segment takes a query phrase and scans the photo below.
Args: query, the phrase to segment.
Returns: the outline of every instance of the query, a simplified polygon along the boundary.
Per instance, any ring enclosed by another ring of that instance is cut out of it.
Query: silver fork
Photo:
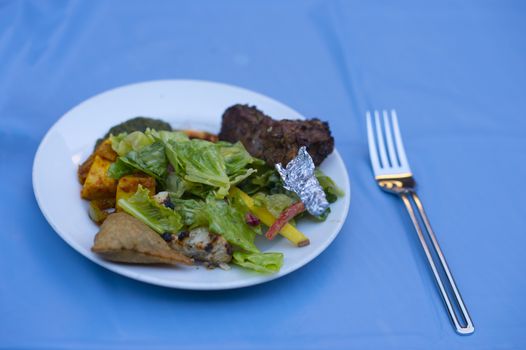
[[[422,204],[416,192],[416,183],[412,175],[406,156],[398,124],[396,111],[392,109],[389,119],[388,112],[384,109],[382,124],[379,111],[374,111],[374,124],[370,112],[366,112],[369,153],[376,182],[383,190],[396,195],[400,197],[404,203],[413,223],[444,302],[457,333],[462,334],[470,334],[474,332],[473,323],[452,275],[442,251],[436,238]],[[438,260],[434,258],[424,235],[426,231]],[[423,228],[410,201],[414,202],[423,223]],[[440,266],[446,278],[442,277],[437,268],[437,264]],[[446,290],[447,286],[451,289],[452,299]],[[461,320],[455,310],[455,305],[460,312]]]

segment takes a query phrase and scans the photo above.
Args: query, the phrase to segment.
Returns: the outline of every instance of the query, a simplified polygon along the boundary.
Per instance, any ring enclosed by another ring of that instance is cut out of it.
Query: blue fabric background
[[[0,349],[88,348],[303,349],[526,349],[526,228],[524,196],[526,134],[526,2],[520,1],[241,1],[0,1],[0,220],[2,224],[0,247]],[[282,101],[304,114],[328,120],[350,173],[352,192],[350,215],[339,237],[319,258],[293,274],[264,285],[234,291],[200,292],[172,290],[143,284],[109,272],[83,258],[58,237],[44,219],[34,199],[31,182],[32,161],[39,142],[50,126],[66,111],[92,95],[117,86],[147,80],[174,78],[204,79],[244,86]],[[454,334],[402,203],[380,191],[373,180],[368,160],[364,114],[368,108],[397,108],[408,154],[430,217],[474,321],[477,333],[466,338]]]

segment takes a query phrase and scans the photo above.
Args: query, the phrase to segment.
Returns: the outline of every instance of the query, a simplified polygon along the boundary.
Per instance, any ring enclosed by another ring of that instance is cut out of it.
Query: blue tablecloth
[[[408,349],[526,349],[526,207],[524,200],[526,133],[526,1],[238,1],[0,1],[0,219],[3,224],[0,245],[0,349],[118,348],[259,349],[273,348]],[[308,116],[328,120],[350,174],[352,193],[350,215],[338,238],[321,256],[297,272],[267,284],[238,290],[215,292],[179,291],[148,285],[116,275],[88,261],[59,238],[45,220],[34,199],[31,181],[32,160],[39,142],[50,126],[66,111],[92,95],[114,87],[140,81],[178,78],[212,80],[241,86],[272,96]],[[421,195],[476,326],[476,334],[462,338],[453,331],[410,222],[399,200],[381,192],[373,181],[368,158],[364,113],[369,108],[397,108],[411,165],[421,185]]]

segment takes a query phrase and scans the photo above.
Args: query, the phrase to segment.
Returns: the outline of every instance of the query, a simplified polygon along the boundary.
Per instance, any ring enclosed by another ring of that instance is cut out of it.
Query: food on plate
[[[101,225],[92,250],[108,260],[132,263],[198,263],[210,268],[220,267],[227,270],[231,264],[262,273],[276,273],[281,267],[285,258],[281,252],[262,252],[256,244],[258,239],[274,239],[278,233],[296,247],[307,246],[310,241],[294,224],[305,216],[322,222],[331,213],[328,205],[344,194],[333,181],[319,169],[314,170],[314,163],[319,164],[333,150],[334,142],[327,124],[318,120],[300,121],[275,121],[253,107],[234,105],[224,113],[221,135],[217,136],[207,132],[194,130],[173,130],[169,124],[160,120],[148,118],[135,118],[111,128],[84,163],[79,166],[78,177],[82,185],[81,197],[90,201],[88,214],[96,224]],[[314,193],[328,202],[319,212],[313,212],[310,206]],[[309,170],[302,181],[312,189],[293,183],[305,168]],[[279,168],[275,165],[282,161],[285,166],[290,162],[296,165]],[[230,140],[236,134],[243,137]],[[235,123],[240,123],[237,132]]]
[[[264,273],[274,273],[279,271],[283,263],[283,254],[277,253],[269,253],[249,254],[238,251],[234,253],[233,258],[236,264],[243,267],[259,272]]]
[[[96,234],[92,251],[97,253],[108,260],[119,262],[149,264],[183,264],[190,265],[193,263],[192,259],[170,248],[163,238],[141,221],[125,213],[114,213],[109,215],[101,226],[99,232]]]
[[[113,212],[116,204],[115,198],[106,198],[102,199],[98,199],[90,201],[88,212],[90,217],[93,221],[99,225],[106,219],[111,212]]]
[[[139,174],[126,175],[120,178],[118,182],[115,199],[116,203],[121,199],[126,199],[130,197],[136,193],[140,185],[147,189],[152,197],[155,193],[156,183],[154,178],[150,176],[143,174],[137,173]],[[120,208],[118,205],[115,207],[119,212]]]
[[[110,128],[106,134],[101,138],[96,141],[95,146],[96,150],[103,141],[108,140],[110,135],[117,135],[123,133],[130,133],[135,131],[139,131],[143,132],[149,129],[157,130],[159,131],[164,130],[171,131],[172,129],[171,125],[163,120],[146,117],[138,116],[125,121]]]
[[[84,184],[89,171],[93,163],[96,155],[113,163],[116,160],[117,156],[116,152],[112,149],[110,140],[106,138],[106,140],[99,144],[92,155],[83,163],[79,166],[78,173],[78,179],[81,184]]]
[[[280,215],[281,211],[274,212],[275,214],[271,213],[272,207],[264,204],[256,205],[255,200],[247,194],[239,189],[235,187],[231,190],[233,194],[238,196],[255,216],[268,227],[272,227],[277,219]],[[307,246],[311,243],[306,236],[289,223],[285,223],[278,231],[281,235],[288,239],[291,243],[299,247]],[[263,201],[268,197],[259,192],[260,199],[263,195]],[[267,196],[269,197],[284,196],[281,194]],[[282,209],[286,211],[286,208]]]
[[[112,163],[108,160],[96,155],[95,156],[83,185],[81,193],[82,198],[90,200],[101,199],[114,197],[117,189],[117,180],[108,175],[108,170]]]
[[[303,202],[299,201],[282,211],[280,215],[268,229],[265,235],[271,241],[283,227],[293,218],[305,210],[305,206]]]
[[[289,162],[285,167],[279,162],[275,167],[283,181],[284,188],[295,193],[303,205],[301,211],[306,210],[311,214],[316,217],[326,213],[330,205],[327,199],[327,195],[321,186],[315,174],[315,166],[312,159],[308,153],[305,146],[301,146],[296,157]],[[292,216],[296,215],[295,211]]]
[[[227,263],[231,262],[233,248],[223,236],[213,233],[204,227],[198,227],[190,230],[180,232],[176,234],[164,233],[163,238],[170,243],[172,248],[202,263],[206,266],[211,268],[219,266],[224,269],[228,269]],[[169,192],[164,191],[156,194],[153,198],[156,202],[166,207],[175,209],[176,203],[183,216],[187,216],[191,222],[191,216],[190,211],[196,209],[192,206],[198,206],[197,202],[188,202],[185,204],[176,200],[175,203],[171,200]]]
[[[185,134],[191,139],[200,139],[212,142],[217,142],[218,140],[218,136],[214,134],[208,132],[197,130],[180,130]]]
[[[271,166],[280,163],[285,165],[296,156],[301,146],[305,146],[317,167],[334,150],[334,140],[331,134],[328,123],[316,119],[302,120],[274,120],[253,106],[236,104],[225,111],[222,117],[221,131],[218,139],[230,142],[240,141],[252,156],[263,159]]]
[[[80,184],[83,185],[87,177],[89,171],[93,163],[95,157],[95,153],[93,153],[80,165],[79,166],[77,172],[77,177]]]
[[[203,227],[198,227],[189,231],[183,231],[168,238],[170,246],[175,250],[198,261],[203,262],[205,266],[210,267],[220,266],[225,269],[229,269],[227,263],[231,262],[233,249],[231,245],[220,235],[209,232],[209,230]]]

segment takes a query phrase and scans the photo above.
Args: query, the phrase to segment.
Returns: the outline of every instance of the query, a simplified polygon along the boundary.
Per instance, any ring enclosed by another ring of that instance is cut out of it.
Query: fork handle
[[[466,335],[474,332],[474,327],[470,316],[455,282],[429,221],[422,204],[418,196],[414,190],[400,194],[400,196],[404,203],[416,230],[421,244],[424,251],[445,304],[450,317],[455,327],[457,333]],[[438,257],[438,261],[435,261],[424,235],[424,231],[426,231],[435,252]],[[409,199],[413,200],[423,223],[425,224],[423,228],[417,218],[416,213]],[[436,263],[440,265],[446,276],[446,280],[439,274]],[[455,310],[453,305],[457,306],[461,315],[464,320],[460,320]],[[452,289],[451,297],[446,290],[446,283]]]

